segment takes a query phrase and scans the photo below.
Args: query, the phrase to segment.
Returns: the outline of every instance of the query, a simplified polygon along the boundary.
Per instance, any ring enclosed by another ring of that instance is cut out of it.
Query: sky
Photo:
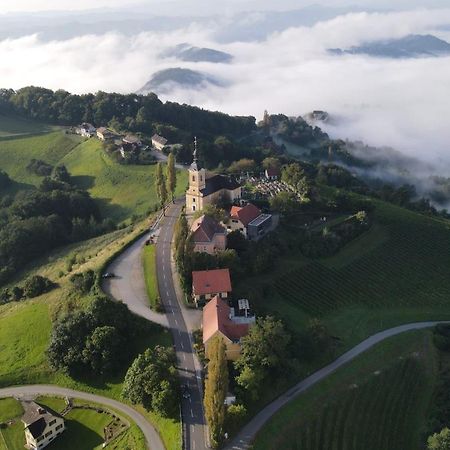
[[[409,9],[418,7],[435,8],[445,8],[448,4],[448,0],[334,0],[225,0],[216,3],[204,0],[133,0],[129,1],[123,0],[81,0],[14,0],[14,2],[3,2],[1,13],[17,12],[60,11],[83,10],[105,8],[128,8],[136,6],[159,7],[166,12],[173,10],[172,6],[167,7],[168,4],[176,4],[181,7],[181,11],[192,11],[192,8],[200,8],[209,14],[226,9],[234,10],[245,10],[250,9],[257,10],[299,8],[312,4],[319,4],[336,7],[353,5],[370,8]],[[179,7],[176,12],[181,12]]]
[[[203,72],[224,81],[226,88],[214,87],[199,91],[177,90],[161,99],[188,103],[233,114],[253,115],[260,119],[264,111],[299,116],[315,109],[327,110],[335,120],[325,128],[333,137],[363,141],[375,146],[391,146],[410,155],[429,161],[434,160],[447,175],[450,168],[450,128],[447,121],[450,116],[450,102],[443,100],[450,98],[450,57],[391,60],[349,55],[338,57],[329,54],[326,49],[338,47],[344,48],[368,41],[401,37],[406,35],[431,33],[450,42],[450,6],[439,10],[427,8],[381,13],[365,12],[347,14],[309,26],[294,27],[270,34],[262,41],[225,43],[216,41],[217,32],[228,27],[235,18],[225,16],[203,24],[187,22],[181,29],[124,34],[113,32],[97,35],[88,34],[62,40],[41,40],[38,34],[0,40],[0,86],[17,89],[31,84],[56,89],[62,88],[76,93],[93,92],[100,90],[126,93],[138,91],[156,71],[171,67],[184,67]],[[231,53],[234,57],[233,64],[189,63],[160,57],[164,51],[182,42],[213,48]],[[15,0],[13,8],[29,11],[37,9],[92,5],[92,1]],[[244,26],[259,27],[261,15],[240,16]],[[124,6],[123,0],[97,0],[94,5]],[[395,1],[396,6],[418,6],[431,2]],[[338,6],[346,2],[329,0],[328,4]],[[259,7],[274,3],[258,0]],[[435,1],[434,6],[445,5],[446,1]],[[286,6],[292,0],[285,0],[277,5]],[[156,0],[149,0],[145,5],[156,4]],[[228,6],[237,2],[228,0]]]

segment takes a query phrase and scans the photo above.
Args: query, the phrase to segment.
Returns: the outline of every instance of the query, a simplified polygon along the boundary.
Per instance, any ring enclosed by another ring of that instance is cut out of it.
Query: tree
[[[230,173],[234,173],[238,174],[244,172],[254,172],[256,168],[256,164],[254,160],[246,158],[244,158],[237,161],[235,161],[229,166],[228,171]]]
[[[6,188],[7,187],[12,183],[10,178],[8,174],[5,171],[1,170],[0,171],[0,189]]]
[[[272,210],[277,211],[283,214],[288,214],[294,212],[300,208],[300,204],[296,196],[293,192],[282,191],[278,193],[273,197],[270,198],[269,203]]]
[[[91,335],[87,339],[82,353],[84,362],[91,368],[94,373],[103,374],[110,370],[114,370],[121,365],[121,357],[124,353],[124,344],[123,339],[118,333],[116,328],[111,326],[103,326],[95,328]]]
[[[266,157],[262,162],[262,167],[267,170],[268,169],[280,169],[281,164],[280,163],[279,159],[274,157]]]
[[[45,277],[38,275],[33,275],[26,280],[23,287],[23,295],[28,298],[33,298],[38,296],[51,290],[55,285],[52,281]]]
[[[440,433],[436,433],[429,437],[427,442],[427,446],[428,450],[450,450],[450,428],[444,428]]]
[[[208,366],[208,373],[205,385],[204,405],[205,411],[205,415],[209,429],[211,446],[216,449],[222,440],[224,429],[223,429],[225,418],[225,400],[228,389],[228,373],[226,355],[226,347],[221,337],[217,336],[213,338],[208,346],[206,355],[209,361]]]
[[[175,364],[175,354],[173,349],[160,346],[156,346],[153,350],[148,349],[137,357],[129,368],[125,377],[122,393],[122,397],[129,400],[134,404],[141,404],[148,410],[152,410],[157,412],[164,416],[174,416],[177,411],[177,380]]]
[[[174,154],[171,152],[168,157],[167,168],[167,178],[168,190],[171,194],[173,200],[175,195],[176,183],[176,177],[175,158]]]
[[[53,170],[52,177],[57,181],[64,183],[70,184],[71,182],[71,177],[67,169],[64,165],[57,165]]]
[[[268,315],[267,317],[258,319],[255,325],[251,327],[248,335],[242,338],[242,349],[240,358],[236,361],[235,366],[240,372],[237,378],[237,383],[252,393],[253,397],[257,398],[257,390],[263,381],[278,374],[286,368],[286,363],[290,360],[288,348],[291,339],[282,322]]]
[[[164,206],[167,200],[167,190],[165,178],[162,167],[161,163],[157,163],[156,174],[156,190],[158,198],[159,198],[161,207],[165,207]]]

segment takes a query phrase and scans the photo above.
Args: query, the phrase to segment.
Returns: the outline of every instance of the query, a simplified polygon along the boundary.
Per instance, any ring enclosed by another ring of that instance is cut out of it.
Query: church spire
[[[197,138],[195,135],[194,140],[194,147],[193,158],[193,162],[191,165],[191,169],[194,170],[198,171],[200,168],[198,162],[198,155],[197,142]]]

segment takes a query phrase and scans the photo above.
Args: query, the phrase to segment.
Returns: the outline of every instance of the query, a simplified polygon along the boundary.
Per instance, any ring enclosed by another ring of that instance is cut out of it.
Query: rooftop
[[[243,207],[234,206],[231,208],[230,215],[232,219],[238,219],[245,226],[246,226],[255,219],[261,215],[261,211],[253,204],[250,203]]]
[[[39,437],[45,429],[48,422],[49,422],[56,417],[58,418],[62,418],[62,416],[49,408],[45,408],[38,404],[33,401],[23,403],[25,412],[21,420],[29,430],[34,438]]]
[[[151,141],[156,141],[158,143],[162,145],[166,145],[168,141],[163,137],[157,134],[154,134],[151,139],[153,140]]]
[[[195,295],[215,294],[223,292],[231,292],[232,290],[229,269],[213,269],[215,270],[197,271],[192,271],[193,285],[193,291]]]
[[[192,222],[191,230],[194,243],[201,242],[211,242],[216,234],[226,234],[226,231],[216,220],[209,216],[204,215]]]
[[[205,343],[218,331],[233,341],[237,341],[247,334],[249,329],[250,324],[234,323],[231,319],[231,308],[225,301],[216,296],[203,308],[203,343]]]
[[[205,180],[205,188],[200,191],[203,195],[203,196],[207,196],[215,192],[219,191],[223,189],[231,190],[235,190],[241,186],[237,181],[227,176],[218,174],[220,175],[215,175]]]
[[[272,217],[270,214],[260,214],[258,217],[250,222],[249,225],[254,226],[259,226],[263,223],[268,220]]]

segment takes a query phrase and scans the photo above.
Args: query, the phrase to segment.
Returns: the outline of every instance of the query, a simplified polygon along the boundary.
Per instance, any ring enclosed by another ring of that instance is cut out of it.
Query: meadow
[[[88,140],[72,134],[66,134],[65,130],[18,119],[0,117],[0,168],[8,173],[15,183],[5,193],[13,193],[22,189],[31,189],[39,185],[43,178],[29,172],[26,168],[32,158],[39,159],[53,165],[64,164],[74,178],[75,184],[88,191],[97,202],[104,218],[111,218],[117,222],[123,222],[135,216],[144,216],[158,204],[155,187],[155,165],[144,166],[119,164],[106,154],[100,141],[94,138]],[[187,171],[177,170],[177,196],[185,190],[187,183]]]
[[[157,310],[161,307],[156,268],[156,245],[148,245],[143,248],[143,267],[147,294],[151,308]]]
[[[318,450],[322,449],[337,450],[421,450],[424,439],[423,432],[436,378],[436,352],[431,343],[431,332],[421,331],[395,337],[380,344],[301,395],[272,417],[256,437],[253,450],[266,450],[278,448],[289,450]]]

